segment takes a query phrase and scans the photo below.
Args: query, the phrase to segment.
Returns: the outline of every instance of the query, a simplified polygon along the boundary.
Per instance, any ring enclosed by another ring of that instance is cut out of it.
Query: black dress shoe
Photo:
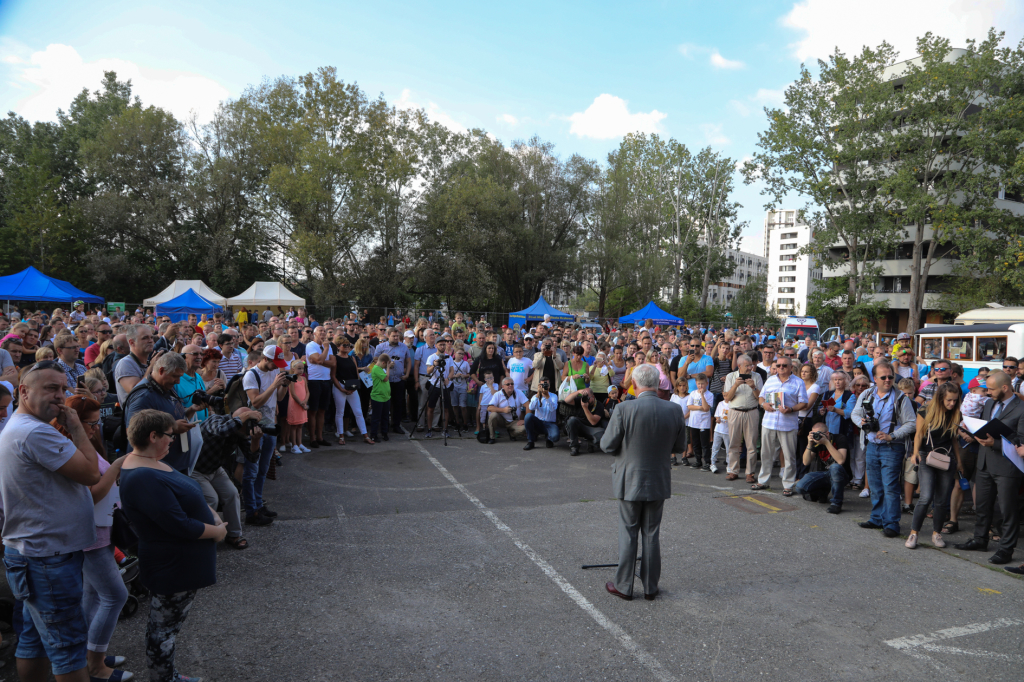
[[[883,531],[884,536],[888,538],[894,538],[899,536],[899,532],[894,530],[890,528],[884,528]]]
[[[1024,564],[1014,567],[1010,567],[1008,566],[1004,567],[1004,570],[1012,574],[1024,576]]]
[[[989,563],[1000,565],[1009,563],[1012,559],[1013,555],[1013,550],[999,549],[988,559]]]
[[[649,594],[645,593],[644,595],[644,599],[649,601],[653,601],[658,595],[660,593],[660,589],[656,589],[654,592]]]
[[[535,448],[535,443],[533,442],[527,442],[523,449],[527,451],[531,450]]]
[[[554,442],[549,439],[547,440],[546,441],[546,447],[549,448],[553,448],[554,446]]]
[[[246,525],[259,526],[266,526],[273,523],[273,519],[269,517],[257,513],[255,514],[250,514],[245,517],[245,521]]]
[[[319,448],[320,446],[318,441],[311,441],[310,443],[310,447],[316,449],[314,448]]]
[[[833,503],[826,509],[827,513],[833,514],[837,514],[841,513],[841,507]]]
[[[858,524],[861,528],[870,529],[879,529],[883,527],[869,520],[865,522],[861,522]]]
[[[956,549],[970,551],[986,551],[988,545],[987,541],[979,540],[976,538],[972,538],[965,542],[953,545]]]
[[[329,447],[333,444],[328,441],[323,439],[321,439],[316,442],[321,446],[328,447]]]
[[[569,451],[570,456],[578,456],[579,454],[579,450],[580,449],[571,447]]]
[[[264,506],[257,511],[257,513],[270,518],[274,518],[278,517],[278,513],[271,510],[268,507]]]
[[[613,582],[610,581],[606,583],[606,590],[611,594],[627,601],[630,601],[634,598],[630,595],[626,595],[618,591],[615,587]]]

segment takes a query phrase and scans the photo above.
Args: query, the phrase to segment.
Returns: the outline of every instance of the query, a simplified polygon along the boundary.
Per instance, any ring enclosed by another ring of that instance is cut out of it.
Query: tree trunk
[[[848,290],[848,305],[857,305],[858,289],[857,283],[858,277],[857,255],[856,242],[852,246],[848,245],[849,261]]]
[[[598,305],[598,317],[603,319],[604,314],[607,296],[607,287],[604,283],[600,287],[598,294],[599,298]]]
[[[915,236],[912,255],[911,275],[908,312],[907,332],[911,333],[920,327],[920,318],[923,300],[924,288],[924,282],[922,276],[922,256],[924,232],[924,224],[918,223],[915,227]]]
[[[673,290],[672,299],[674,305],[678,302],[680,293],[681,263],[680,223],[679,222],[678,209],[677,208],[675,220],[676,233],[675,238],[675,244],[673,280]]]

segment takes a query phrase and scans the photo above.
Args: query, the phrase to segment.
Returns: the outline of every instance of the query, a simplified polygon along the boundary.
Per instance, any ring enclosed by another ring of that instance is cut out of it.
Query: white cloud
[[[443,110],[435,103],[430,101],[425,107],[412,100],[412,95],[411,90],[407,88],[402,90],[400,97],[394,104],[399,109],[423,109],[430,120],[458,133],[464,133],[468,132],[468,128],[458,122]]]
[[[104,58],[89,62],[84,61],[73,47],[60,44],[49,44],[45,50],[33,52],[27,58],[8,53],[2,58],[5,63],[12,65],[13,85],[29,93],[14,106],[15,111],[30,120],[55,120],[58,108],[66,109],[72,100],[84,88],[94,91],[100,87],[104,71],[116,71],[119,80],[131,80],[133,94],[139,96],[145,106],[152,105],[171,111],[179,120],[185,120],[193,110],[201,121],[208,121],[214,113],[219,103],[230,96],[228,90],[216,81],[194,73],[146,68],[129,61],[113,58]]]
[[[723,132],[721,124],[703,124],[699,126],[704,136],[705,141],[709,144],[716,145],[726,145],[730,143],[730,140]]]
[[[638,112],[630,113],[626,100],[607,94],[600,94],[585,111],[573,113],[568,119],[572,122],[570,133],[583,137],[599,139],[613,139],[633,132],[656,133],[661,131],[660,123],[667,115],[655,109],[648,113]]]
[[[709,58],[710,64],[716,68],[723,69],[741,69],[745,67],[745,64],[741,61],[731,60],[724,58],[717,50],[713,50]]]
[[[991,26],[1007,32],[1006,44],[1015,45],[1024,35],[1024,5],[1017,0],[863,0],[855,3],[838,3],[833,0],[803,0],[794,4],[793,8],[780,20],[783,25],[804,33],[803,37],[791,46],[794,56],[803,61],[828,58],[837,47],[849,56],[860,52],[864,45],[875,47],[884,40],[894,46],[903,58],[912,58],[916,53],[916,39],[928,32],[950,39],[954,47],[962,47],[967,38],[983,39]]]
[[[745,68],[746,65],[741,61],[727,59],[721,55],[718,49],[689,43],[685,43],[678,46],[679,51],[685,58],[692,59],[697,56],[708,55],[708,60],[710,65],[717,69],[728,69],[732,70]]]
[[[782,107],[785,101],[785,90],[782,89],[776,90],[761,88],[749,99],[755,102],[767,106]]]
[[[510,114],[503,114],[497,117],[498,121],[514,126],[518,124],[518,118]]]

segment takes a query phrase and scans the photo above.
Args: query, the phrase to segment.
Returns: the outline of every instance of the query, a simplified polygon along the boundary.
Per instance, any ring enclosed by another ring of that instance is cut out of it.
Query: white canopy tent
[[[214,291],[201,280],[175,280],[171,285],[155,296],[145,299],[143,303],[143,307],[153,307],[171,300],[191,289],[208,301],[223,306],[228,306],[227,299]]]
[[[235,307],[244,306],[253,312],[258,308],[273,306],[285,307],[290,306],[301,307],[305,306],[305,300],[291,292],[282,284],[278,282],[254,282],[247,290],[238,295],[228,299],[226,305]]]

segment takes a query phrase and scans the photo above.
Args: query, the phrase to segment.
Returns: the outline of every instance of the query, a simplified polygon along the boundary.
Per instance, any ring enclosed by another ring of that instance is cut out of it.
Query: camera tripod
[[[445,381],[443,374],[440,379],[441,394],[439,399],[440,409],[440,414],[438,418],[438,422],[441,428],[442,438],[445,446],[448,446],[448,419],[451,413],[447,411],[453,408],[446,406],[446,401],[450,402],[451,393],[449,388],[445,386]],[[420,407],[419,413],[414,421],[407,438],[412,441],[415,431],[415,425],[419,423],[419,419],[424,416],[429,404],[429,397],[430,391],[428,390],[427,395],[427,399]],[[456,420],[455,427],[461,440],[463,434],[460,423]],[[427,421],[426,426],[428,431],[432,430],[432,425]],[[447,355],[442,362],[443,366],[447,367]],[[428,387],[430,382],[428,377]],[[443,372],[444,370],[437,368]]]

